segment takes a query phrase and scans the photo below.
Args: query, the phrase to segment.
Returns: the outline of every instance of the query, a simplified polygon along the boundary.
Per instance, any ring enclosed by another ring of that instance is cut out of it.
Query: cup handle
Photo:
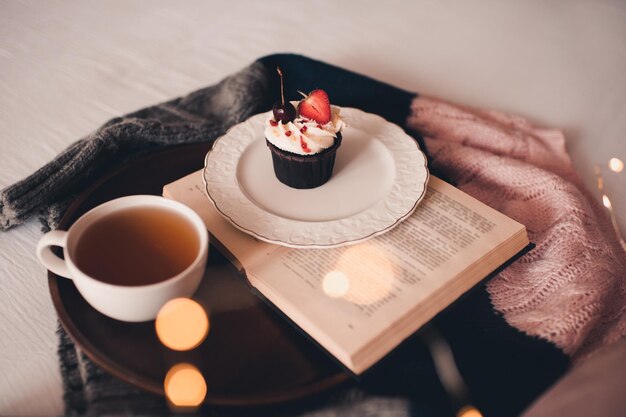
[[[67,243],[67,231],[60,231],[57,230],[46,233],[37,244],[36,253],[39,260],[47,269],[60,276],[67,278],[71,278],[70,273],[65,260],[53,253],[51,249],[52,246],[57,246],[65,248]]]

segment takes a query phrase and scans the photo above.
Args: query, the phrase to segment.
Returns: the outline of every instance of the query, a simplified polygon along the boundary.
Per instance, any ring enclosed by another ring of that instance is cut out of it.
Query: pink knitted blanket
[[[526,226],[531,240],[537,247],[489,282],[488,289],[494,307],[503,314],[509,324],[530,335],[542,337],[554,343],[577,361],[587,356],[600,346],[610,343],[626,335],[626,256],[604,208],[587,193],[573,168],[565,147],[565,139],[560,131],[536,128],[522,118],[498,112],[470,109],[422,95],[413,101],[407,126],[423,134],[432,167],[445,173],[461,189]]]

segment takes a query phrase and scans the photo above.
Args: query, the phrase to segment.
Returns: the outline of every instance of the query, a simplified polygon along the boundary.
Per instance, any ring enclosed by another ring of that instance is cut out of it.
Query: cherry
[[[291,103],[287,103],[282,105],[280,103],[276,102],[273,107],[273,113],[275,120],[282,122],[284,124],[288,123],[294,120],[296,116],[296,109]]]
[[[276,121],[280,121],[284,124],[288,123],[294,120],[297,114],[296,109],[290,102],[285,103],[284,96],[283,78],[283,74],[279,66],[277,69],[280,78],[281,96],[281,102],[276,102],[273,107],[273,114]]]

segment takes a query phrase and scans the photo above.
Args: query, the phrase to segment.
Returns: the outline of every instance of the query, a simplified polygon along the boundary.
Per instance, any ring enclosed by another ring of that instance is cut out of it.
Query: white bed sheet
[[[595,187],[594,164],[604,167],[611,156],[626,160],[626,7],[625,1],[532,1],[504,2],[489,0],[471,2],[433,1],[322,1],[298,4],[287,1],[233,1],[151,2],[5,1],[0,1],[0,189],[24,177],[72,143],[112,117],[210,85],[262,55],[277,52],[299,52],[414,91],[443,97],[462,103],[520,113],[538,123],[564,129],[575,165],[589,188]],[[33,248],[41,234],[36,220],[0,235],[0,415],[62,415],[61,382],[56,355],[55,314],[48,294],[45,270],[36,261]],[[623,186],[626,173],[614,174],[603,168],[605,187],[625,231],[626,191]]]

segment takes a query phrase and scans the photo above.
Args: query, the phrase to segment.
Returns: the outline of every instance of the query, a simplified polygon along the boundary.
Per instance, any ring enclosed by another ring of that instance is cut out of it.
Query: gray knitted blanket
[[[45,229],[54,228],[70,201],[104,170],[152,149],[173,145],[213,140],[231,126],[247,118],[259,109],[267,90],[265,70],[261,64],[256,63],[215,85],[195,92],[187,96],[141,110],[123,117],[113,119],[86,137],[74,143],[50,162],[25,179],[5,189],[0,192],[0,228],[4,230],[20,224],[34,215],[40,215]]]

